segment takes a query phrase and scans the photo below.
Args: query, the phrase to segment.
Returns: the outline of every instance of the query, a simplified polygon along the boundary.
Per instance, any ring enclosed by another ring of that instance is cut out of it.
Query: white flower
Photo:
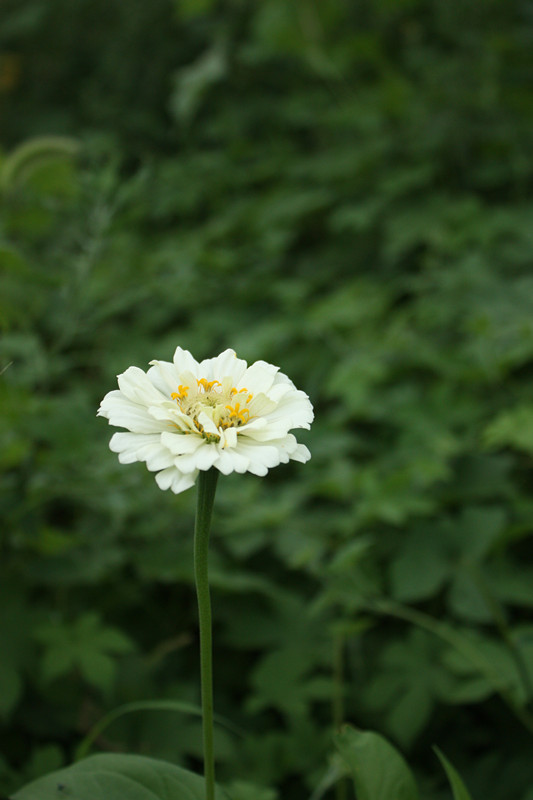
[[[309,428],[314,415],[308,396],[297,388],[277,367],[260,360],[249,366],[230,349],[213,358],[198,363],[189,352],[178,347],[171,362],[154,360],[147,372],[132,366],[118,377],[119,390],[109,392],[102,401],[98,414],[109,419],[109,424],[128,429],[111,436],[110,449],[118,454],[121,464],[144,460],[149,470],[157,473],[155,477],[160,488],[179,493],[193,486],[199,471],[214,467],[224,474],[248,471],[260,476],[265,476],[269,468],[294,460],[305,463],[311,457],[308,448],[298,442],[289,431],[295,428]]]

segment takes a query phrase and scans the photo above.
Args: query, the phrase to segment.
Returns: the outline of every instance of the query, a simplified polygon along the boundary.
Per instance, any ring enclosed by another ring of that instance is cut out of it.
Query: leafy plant
[[[530,755],[531,699],[531,363],[533,358],[530,183],[533,176],[528,7],[520,0],[485,5],[406,2],[329,2],[199,3],[37,0],[21,3],[4,2],[0,67],[1,169],[41,134],[76,142],[76,152],[26,167],[3,193],[0,226],[0,456],[2,491],[0,597],[0,790],[8,795],[41,772],[67,764],[94,723],[123,704],[151,700],[197,704],[190,500],[178,498],[167,505],[134,467],[123,473],[106,449],[107,434],[93,417],[99,401],[125,363],[142,363],[179,343],[202,355],[231,346],[246,358],[277,362],[311,396],[320,422],[306,440],[314,456],[305,472],[284,471],[268,484],[230,478],[218,514],[212,559],[219,713],[249,732],[241,744],[217,730],[221,783],[275,787],[281,797],[309,798],[328,771],[332,729],[341,721],[376,730],[404,750],[424,797],[444,796],[431,745],[436,744],[459,769],[474,798],[530,800],[533,778]],[[129,750],[197,769],[201,750],[198,721],[161,713],[120,718],[96,742],[101,750]],[[106,685],[83,672],[73,644],[88,612],[98,615],[92,645],[108,662]],[[71,650],[70,667],[56,680],[43,680],[52,622]],[[111,628],[134,645],[121,651],[97,645],[98,635]],[[187,97],[183,80],[200,68]]]

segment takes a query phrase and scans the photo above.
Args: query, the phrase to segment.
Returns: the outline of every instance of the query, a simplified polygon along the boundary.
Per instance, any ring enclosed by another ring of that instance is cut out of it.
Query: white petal
[[[129,367],[125,372],[118,376],[118,380],[119,388],[128,399],[139,404],[146,406],[157,404],[167,399],[152,383],[144,371],[136,367]]]
[[[171,466],[173,462],[171,454],[163,448],[157,448],[154,446],[150,452],[146,451],[146,464],[149,471],[155,472]]]
[[[302,444],[298,444],[297,448],[290,456],[291,460],[298,461],[302,463],[306,463],[311,457],[311,454],[309,450],[306,446]]]
[[[277,403],[271,400],[265,393],[261,392],[256,394],[248,405],[249,410],[252,417],[258,417],[266,416],[277,408]]]
[[[276,440],[282,438],[287,435],[288,429],[287,424],[276,423],[268,424],[268,420],[264,420],[266,424],[262,427],[252,427],[252,423],[239,427],[239,436],[245,436],[256,442],[268,442],[271,440]]]
[[[119,461],[124,464],[136,462],[137,461],[146,462],[149,469],[153,471],[170,466],[173,462],[172,457],[166,448],[161,445],[161,434],[152,434],[148,435],[132,433],[115,433],[112,437],[109,445],[111,450],[119,454]]]
[[[247,367],[247,361],[237,358],[235,351],[231,349],[227,349],[216,357],[211,359],[207,359],[201,362],[200,369],[205,373],[205,377],[209,380],[216,379],[220,381],[226,377],[232,377],[232,386],[236,386],[246,371]]]
[[[161,425],[164,430],[171,432],[176,429],[196,433],[198,432],[191,418],[181,412],[177,406],[171,400],[158,406],[149,406],[148,413],[155,419],[167,424]]]
[[[204,443],[202,447],[198,449],[194,455],[189,457],[194,460],[194,462],[198,470],[206,471],[214,465],[218,455],[216,445]],[[181,458],[176,461],[176,466],[181,466],[182,459]]]
[[[198,472],[185,475],[179,472],[179,470],[173,467],[160,471],[155,477],[158,486],[163,490],[171,489],[176,494],[186,490],[194,485]]]
[[[283,397],[288,393],[295,389],[294,385],[290,382],[287,382],[275,384],[269,389],[268,394],[269,399],[275,402],[275,403],[279,403],[282,397]]]
[[[277,386],[279,384],[287,384],[293,388],[295,388],[293,381],[285,374],[280,371],[277,372],[274,382],[274,386]]]
[[[179,392],[179,376],[174,364],[170,362],[154,360],[149,363],[153,366],[147,371],[147,376],[155,387],[165,394],[168,399],[173,392]]]
[[[175,467],[170,467],[159,472],[155,477],[157,483],[159,487],[163,490],[169,489],[172,484],[176,470]]]
[[[306,461],[311,457],[308,449],[303,445],[299,445],[294,435],[288,434],[283,437],[264,444],[252,441],[246,437],[239,435],[237,452],[249,458],[250,462],[249,471],[259,475],[265,475],[267,470],[281,463],[287,463],[291,459],[302,461]]]
[[[257,361],[248,368],[237,385],[237,389],[244,388],[254,394],[263,393],[267,393],[273,384],[279,368],[264,361]]]
[[[239,441],[237,451],[248,458],[251,464],[261,465],[268,469],[278,465],[282,460],[286,462],[288,458],[282,450],[276,446],[271,444],[260,444],[244,441],[239,436]]]
[[[303,391],[295,390],[282,397],[276,409],[265,416],[269,423],[277,423],[286,425],[287,430],[294,428],[304,428],[309,429],[310,425],[314,418],[313,408],[308,397]]]
[[[181,475],[176,471],[177,473],[174,478],[171,488],[174,493],[179,493],[193,486],[195,482],[198,475],[198,471],[187,475]]]
[[[250,458],[248,469],[247,471],[257,476],[262,477],[266,476],[268,472],[268,468],[264,464],[259,461],[255,461]]]
[[[232,427],[226,429],[221,431],[221,438],[218,446],[219,450],[225,448],[234,448],[237,444],[237,429]]]
[[[174,461],[175,466],[182,472],[187,473],[200,470],[205,471],[214,465],[218,457],[216,445],[204,442],[202,446],[194,453],[187,455],[177,456]]]
[[[178,346],[175,351],[173,358],[173,362],[178,375],[189,370],[196,378],[202,377],[199,372],[199,364],[189,351],[185,350]]]
[[[220,435],[218,429],[213,421],[206,413],[202,411],[198,416],[198,421],[202,426],[206,432],[215,435]]]
[[[161,434],[161,442],[170,452],[174,456],[178,456],[195,452],[200,447],[205,444],[205,440],[198,434],[182,434],[165,432]]]
[[[268,423],[267,420],[261,417],[254,417],[248,422],[241,426],[239,429],[240,432],[246,432],[247,433],[252,430],[262,430],[268,427]]]
[[[236,450],[223,450],[218,452],[217,460],[214,462],[214,466],[221,472],[226,475],[227,475],[234,471],[241,473],[247,472],[250,464],[250,459],[246,456]]]
[[[119,427],[123,427],[135,433],[154,433],[162,430],[165,426],[151,417],[147,411],[146,407],[127,399],[122,392],[118,390],[114,390],[106,395],[103,399],[98,411],[98,415],[108,418],[110,424]]]

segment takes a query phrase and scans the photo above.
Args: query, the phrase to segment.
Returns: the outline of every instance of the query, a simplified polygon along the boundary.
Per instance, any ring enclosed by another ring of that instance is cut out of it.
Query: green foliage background
[[[314,454],[310,464],[281,467],[264,479],[231,475],[219,484],[212,551],[217,711],[247,732],[243,739],[222,727],[216,730],[220,780],[235,782],[235,797],[274,799],[273,791],[245,786],[279,787],[279,797],[308,798],[327,772],[333,731],[341,720],[382,732],[405,752],[428,799],[450,797],[431,746],[435,743],[458,768],[475,798],[533,800],[533,653],[532,468],[533,440],[533,99],[533,16],[526,0],[451,3],[446,0],[294,0],[154,0],[4,1],[0,13],[0,185],[0,360],[2,527],[0,578],[0,788],[4,793],[73,759],[76,747],[97,719],[123,703],[151,699],[198,703],[198,664],[192,566],[193,493],[162,494],[142,464],[122,468],[106,446],[112,431],[94,413],[125,367],[170,358],[177,343],[203,359],[232,346],[243,358],[273,361],[310,395],[317,413],[313,430],[301,436]],[[199,768],[201,748],[199,719],[160,711],[126,715],[101,735],[98,750],[136,752]]]

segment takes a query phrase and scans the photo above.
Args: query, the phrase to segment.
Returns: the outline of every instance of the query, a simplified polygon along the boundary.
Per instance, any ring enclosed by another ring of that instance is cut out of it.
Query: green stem
[[[194,565],[199,621],[201,680],[201,692],[203,727],[204,767],[206,794],[206,800],[215,800],[215,777],[213,735],[213,706],[211,609],[208,574],[208,553],[210,526],[219,470],[211,469],[207,471],[200,471],[198,481],[197,508],[194,539]]]

